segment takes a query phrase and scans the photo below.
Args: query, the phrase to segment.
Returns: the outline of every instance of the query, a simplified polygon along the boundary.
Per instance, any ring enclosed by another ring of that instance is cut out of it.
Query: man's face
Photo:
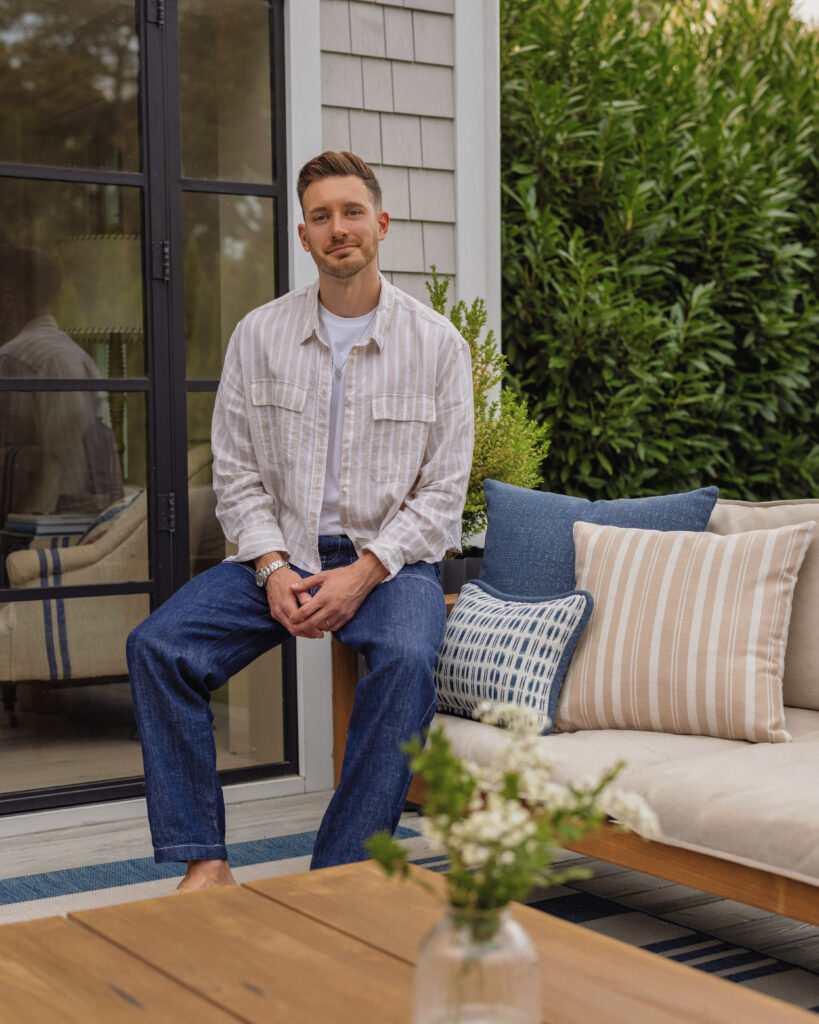
[[[331,276],[344,279],[353,277],[375,260],[379,243],[386,235],[390,218],[386,212],[377,210],[363,181],[356,176],[332,176],[313,182],[305,192],[302,201],[305,223],[299,225],[299,235],[304,249],[310,253],[320,271]]]

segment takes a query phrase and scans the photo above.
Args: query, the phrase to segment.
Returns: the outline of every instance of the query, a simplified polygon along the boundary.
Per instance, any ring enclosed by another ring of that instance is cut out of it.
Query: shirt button
[[[353,400],[352,396],[348,396],[345,401],[347,406],[349,406],[353,404]]]
[[[349,444],[344,444],[343,447],[343,451],[347,452],[348,450],[349,452]]]
[[[346,485],[342,489],[342,493],[347,494],[349,489]]]

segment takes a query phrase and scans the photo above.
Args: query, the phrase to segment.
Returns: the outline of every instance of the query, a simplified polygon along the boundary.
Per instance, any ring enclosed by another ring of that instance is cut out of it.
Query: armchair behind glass
[[[120,595],[64,600],[11,602],[0,606],[0,677],[6,714],[13,719],[16,683],[34,683],[43,686],[82,685],[126,679],[125,643],[129,633],[150,612],[148,595]],[[144,489],[134,490],[102,512],[82,537],[38,536],[27,549],[14,551],[5,559],[9,585],[23,588],[129,582],[148,578],[147,500]],[[224,558],[224,544],[212,511],[216,501],[208,481],[212,456],[209,444],[198,444],[189,451],[188,472],[191,500],[191,561],[195,571]]]

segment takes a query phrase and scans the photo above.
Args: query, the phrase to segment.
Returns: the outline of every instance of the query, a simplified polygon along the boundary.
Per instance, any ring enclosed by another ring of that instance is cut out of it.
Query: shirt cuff
[[[289,560],[289,553],[286,548],[283,536],[279,530],[268,527],[259,527],[245,530],[239,538],[237,554],[228,557],[226,561],[247,562],[251,561],[260,556],[275,551],[280,552],[285,559]]]

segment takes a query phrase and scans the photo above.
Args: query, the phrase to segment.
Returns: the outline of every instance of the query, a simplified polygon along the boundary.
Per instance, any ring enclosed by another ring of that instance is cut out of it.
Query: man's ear
[[[378,213],[377,218],[379,226],[379,240],[383,240],[387,235],[390,219],[389,214],[383,210]]]
[[[306,239],[306,229],[304,224],[301,222],[298,226],[298,234],[302,245],[305,251],[309,253],[309,246]]]

